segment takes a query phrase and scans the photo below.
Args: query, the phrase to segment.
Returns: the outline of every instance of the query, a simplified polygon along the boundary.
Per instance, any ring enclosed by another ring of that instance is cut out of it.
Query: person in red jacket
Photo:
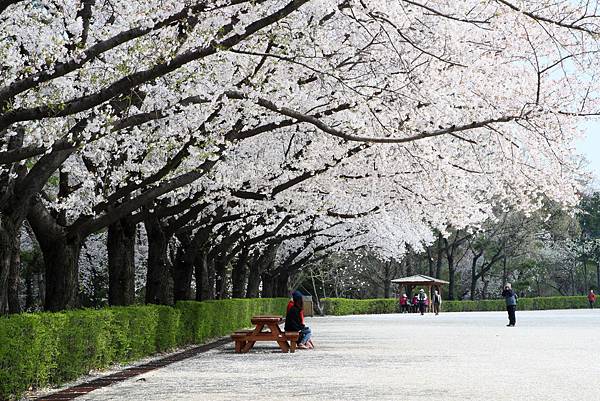
[[[286,331],[297,331],[300,335],[298,339],[297,346],[300,349],[314,349],[314,344],[312,341],[312,332],[309,327],[304,324],[303,307],[303,301],[302,294],[297,291],[293,292],[292,305],[287,311],[284,330]]]
[[[407,313],[408,311],[408,298],[406,294],[404,293],[403,293],[399,301],[400,305],[400,309],[401,313]]]
[[[299,291],[296,290],[292,292],[291,297],[287,305],[287,306],[286,315],[294,305],[294,298],[298,298],[298,297],[302,298],[303,294]],[[303,309],[302,311],[301,309],[300,314],[301,323],[304,324],[304,316]]]
[[[594,309],[594,304],[596,300],[596,295],[593,290],[594,289],[590,289],[587,297],[590,305],[590,308]]]
[[[415,313],[418,311],[418,307],[419,301],[418,295],[415,294],[412,299],[412,308],[411,308],[413,313]]]

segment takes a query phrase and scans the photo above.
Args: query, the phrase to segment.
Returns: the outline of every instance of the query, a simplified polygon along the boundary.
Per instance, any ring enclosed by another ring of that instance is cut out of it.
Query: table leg
[[[246,353],[254,346],[255,342],[256,341],[247,341],[245,345],[244,346],[241,351],[242,353]]]
[[[283,353],[285,353],[289,352],[289,348],[288,343],[287,341],[277,341]]]
[[[235,353],[241,353],[243,349],[243,348],[246,344],[246,341],[240,340],[236,340],[235,343]]]

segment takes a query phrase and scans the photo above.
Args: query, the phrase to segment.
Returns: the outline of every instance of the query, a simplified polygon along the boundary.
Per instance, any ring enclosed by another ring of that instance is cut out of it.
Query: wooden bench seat
[[[295,352],[297,346],[297,342],[300,334],[299,332],[285,332],[285,334],[286,340],[290,342],[290,352],[293,353]]]
[[[238,330],[231,334],[231,338],[235,343],[235,353],[244,353],[249,351],[257,341],[276,341],[283,352],[295,352],[299,336],[299,332],[283,332],[278,325],[283,320],[279,317],[273,316],[264,317],[260,316],[252,317],[252,323],[256,324],[255,330]]]

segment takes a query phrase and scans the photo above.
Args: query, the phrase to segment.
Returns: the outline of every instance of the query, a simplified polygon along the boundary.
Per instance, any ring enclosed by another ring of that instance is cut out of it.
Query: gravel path
[[[600,346],[600,310],[578,310],[574,311],[517,311],[517,327],[508,329],[506,313],[492,312],[446,313],[438,316],[430,315],[403,314],[331,317],[306,319],[315,334],[316,349],[312,351],[299,350],[294,354],[281,354],[275,344],[256,346],[249,354],[234,354],[232,344],[109,387],[95,391],[77,400],[163,401],[168,400],[195,400],[210,401],[254,399],[259,400],[442,400],[600,400],[600,363],[598,357]]]

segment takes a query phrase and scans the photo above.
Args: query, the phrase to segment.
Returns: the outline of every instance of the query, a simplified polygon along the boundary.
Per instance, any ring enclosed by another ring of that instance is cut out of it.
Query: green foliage
[[[375,314],[392,313],[397,312],[399,307],[398,300],[393,298],[381,299],[373,299],[359,300],[339,298],[327,298],[322,300],[324,307],[324,313],[328,315],[338,315],[365,314]]]
[[[178,302],[175,307],[157,305],[114,307],[96,310],[87,309],[56,313],[43,313],[12,315],[0,318],[0,399],[20,396],[25,390],[50,384],[56,385],[75,378],[92,370],[104,368],[112,363],[129,361],[184,345],[202,343],[212,338],[226,335],[237,329],[250,326],[250,318],[255,315],[266,314],[284,314],[287,302],[285,298],[271,299],[242,299],[198,302],[192,301]]]
[[[398,311],[398,300],[393,298],[389,299],[374,299],[360,300],[336,298],[327,298],[322,300],[324,307],[325,314],[332,315],[371,314],[393,313]],[[590,307],[585,296],[570,296],[568,297],[549,297],[527,298],[520,298],[518,302],[518,310],[578,309]],[[442,312],[488,311],[504,311],[506,308],[504,299],[497,300],[459,301],[443,301],[442,308]]]

